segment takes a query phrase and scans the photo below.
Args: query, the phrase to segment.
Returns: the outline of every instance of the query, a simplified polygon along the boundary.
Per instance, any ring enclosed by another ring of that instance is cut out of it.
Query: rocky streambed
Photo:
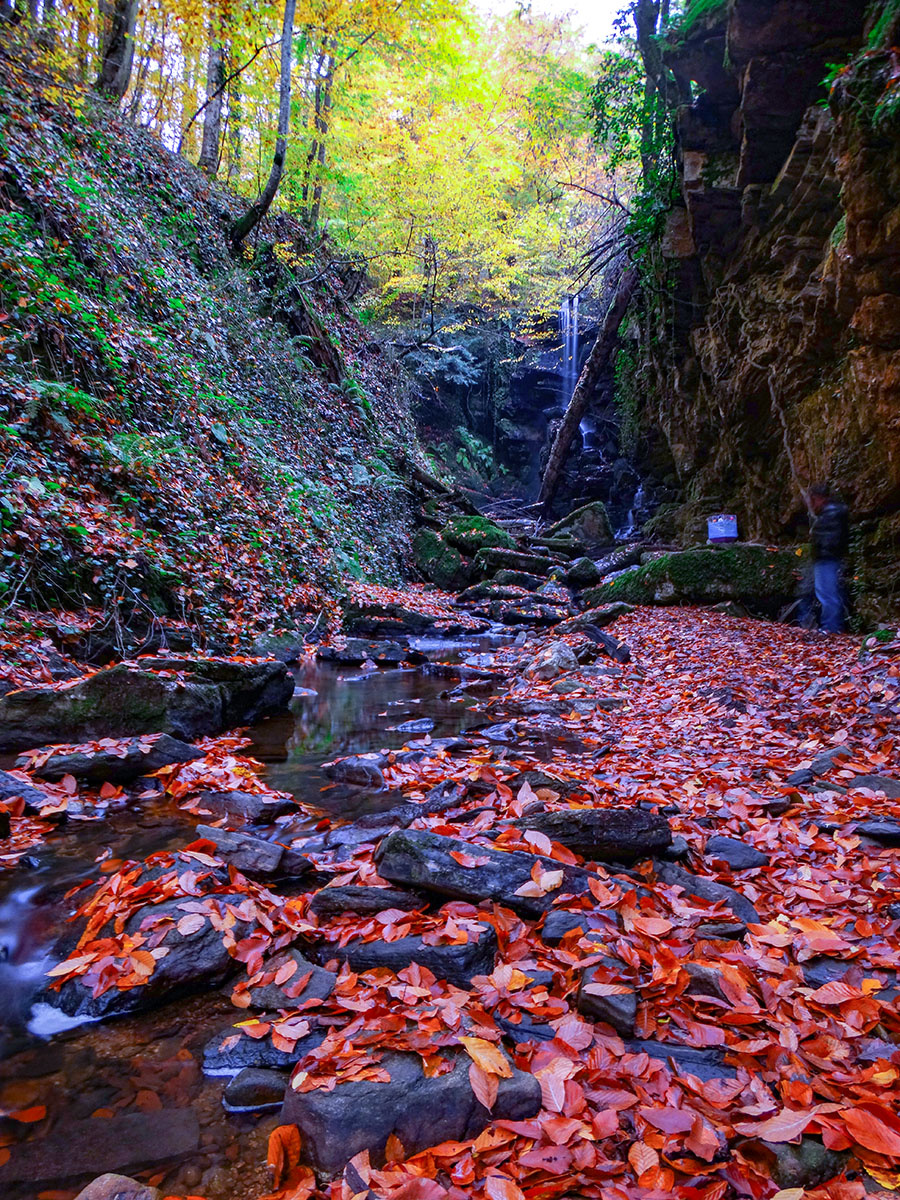
[[[826,646],[803,633],[706,612],[615,611],[494,635],[460,609],[460,630],[448,642],[421,597],[416,618],[370,610],[359,636],[305,655],[298,664],[145,659],[36,696],[0,699],[17,713],[48,707],[82,735],[78,745],[32,751],[20,719],[2,781],[11,817],[0,909],[4,941],[1,1183],[9,1197],[74,1196],[89,1177],[115,1171],[171,1193],[222,1199],[271,1192],[271,1140],[285,1126],[301,1134],[275,1163],[275,1184],[307,1197],[330,1179],[387,1195],[416,1178],[493,1197],[491,1177],[522,1187],[696,1189],[735,1179],[751,1190],[815,1184],[867,1161],[845,1112],[875,1102],[865,1083],[876,1072],[889,1093],[900,1034],[893,1005],[899,913],[893,903],[900,832],[888,745],[897,696],[888,659],[858,660],[851,641]],[[133,672],[152,732],[123,715]],[[99,696],[112,675],[119,699],[84,715],[84,695]],[[89,1200],[108,1200],[120,1183],[102,1183]],[[220,730],[245,720],[247,736]]]

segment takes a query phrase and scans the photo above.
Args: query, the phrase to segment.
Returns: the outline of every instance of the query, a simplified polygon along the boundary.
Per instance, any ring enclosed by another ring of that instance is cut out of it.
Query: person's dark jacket
[[[835,500],[829,500],[814,521],[811,532],[812,556],[815,561],[843,559],[847,553],[849,541],[849,529],[848,510],[845,505]]]

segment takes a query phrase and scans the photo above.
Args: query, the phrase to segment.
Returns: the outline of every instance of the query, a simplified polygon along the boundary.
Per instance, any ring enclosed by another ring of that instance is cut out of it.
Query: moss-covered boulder
[[[412,549],[416,567],[425,578],[439,587],[449,591],[458,591],[463,589],[471,582],[472,576],[471,564],[456,548],[448,543],[441,534],[425,527],[417,531],[412,540]]]
[[[752,612],[771,616],[794,598],[802,560],[795,551],[748,544],[735,544],[722,547],[706,547],[664,554],[641,566],[624,572],[614,579],[583,594],[582,601],[592,607],[620,601],[638,605],[715,604],[728,600],[738,601]]]
[[[502,570],[522,572],[544,578],[553,566],[553,560],[547,557],[499,547],[485,547],[476,554],[474,566],[477,576],[481,578],[492,577]]]
[[[544,531],[544,539],[553,539],[568,534],[589,549],[614,544],[614,537],[605,504],[598,500],[582,506],[569,514]]]
[[[446,542],[468,556],[473,556],[483,547],[499,547],[513,550],[516,544],[510,534],[485,517],[479,516],[461,516],[453,519],[444,526],[441,535]]]

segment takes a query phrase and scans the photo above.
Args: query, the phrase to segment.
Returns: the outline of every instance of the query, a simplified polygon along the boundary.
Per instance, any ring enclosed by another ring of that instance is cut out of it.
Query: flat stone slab
[[[299,951],[291,949],[265,963],[266,974],[275,974],[289,962],[296,968],[293,974],[280,985],[272,981],[251,987],[249,991],[251,1008],[266,1011],[295,1009],[310,999],[326,1000],[331,994],[337,981],[337,975],[308,960]]]
[[[57,746],[44,762],[30,769],[40,778],[56,781],[67,775],[96,785],[105,782],[124,784],[170,765],[184,763],[204,757],[197,748],[166,733],[155,737],[120,739],[116,746],[87,751]],[[33,755],[23,755],[17,762],[16,766],[27,767],[33,759]]]
[[[122,663],[100,670],[59,691],[47,686],[19,689],[0,698],[0,751],[17,751],[58,742],[77,743],[108,737],[130,737],[146,733],[168,733],[187,741],[255,720],[264,715],[285,709],[293,693],[293,679],[284,663],[272,661],[252,663],[220,659],[143,658],[137,663]]]
[[[417,888],[448,897],[473,901],[493,900],[527,916],[536,917],[551,907],[555,900],[566,894],[583,894],[589,890],[590,873],[580,868],[566,865],[548,858],[517,851],[500,851],[426,831],[406,829],[392,832],[379,845],[375,857],[380,876],[394,883]],[[562,871],[562,880],[558,887],[542,896],[516,895],[520,888],[533,884],[532,871],[536,866],[555,875]],[[465,867],[453,854],[464,856],[464,861],[475,859],[478,865]]]
[[[232,831],[201,824],[196,827],[196,837],[214,842],[216,849],[216,855],[232,865],[243,874],[267,876],[280,872],[287,851],[283,845],[240,831]],[[313,871],[313,865],[296,852],[290,855],[291,875],[296,876]]]
[[[855,831],[858,835],[866,837],[888,846],[900,846],[900,821],[890,817],[877,817],[857,824]]]
[[[289,1081],[286,1074],[275,1070],[259,1068],[244,1068],[228,1082],[223,1094],[223,1107],[230,1112],[259,1112],[275,1110],[281,1107]]]
[[[589,860],[608,862],[633,862],[663,852],[672,840],[670,826],[665,817],[638,808],[616,807],[602,807],[537,811],[514,822],[519,829],[538,831]]]
[[[234,790],[225,792],[215,791],[204,791],[199,794],[199,807],[209,812],[211,816],[238,817],[249,822],[264,822],[272,820],[279,815],[297,809],[291,797],[278,796],[267,793],[253,793]]]
[[[493,971],[498,947],[496,934],[491,926],[483,925],[479,934],[469,931],[471,941],[461,945],[448,944],[428,945],[418,936],[410,936],[390,942],[383,941],[363,942],[355,938],[341,947],[328,945],[321,950],[321,957],[326,960],[333,958],[348,962],[354,971],[360,972],[380,968],[386,968],[396,973],[413,963],[426,967],[437,977],[466,990],[470,988],[473,976],[488,975]]]
[[[24,800],[27,811],[39,811],[48,804],[52,802],[53,798],[28,782],[7,771],[0,771],[0,802],[5,802],[19,798]]]
[[[698,897],[712,903],[722,901],[727,905],[738,919],[746,924],[759,923],[760,917],[753,904],[738,891],[718,882],[693,874],[677,864],[657,861],[655,865],[655,872],[658,879],[668,885],[681,887],[686,894]]]
[[[289,1070],[308,1053],[320,1045],[326,1034],[321,1030],[313,1030],[305,1037],[298,1040],[292,1051],[283,1051],[276,1048],[269,1037],[252,1039],[233,1026],[226,1026],[205,1045],[203,1053],[203,1073],[210,1076],[234,1076],[246,1068]]]
[[[630,1054],[645,1053],[652,1058],[662,1061],[668,1065],[670,1059],[679,1070],[692,1074],[704,1081],[720,1078],[733,1078],[737,1075],[736,1069],[726,1064],[720,1051],[713,1048],[697,1048],[675,1043],[665,1043],[652,1040],[635,1040],[626,1042],[626,1048]]]
[[[758,850],[753,846],[738,839],[725,836],[714,836],[707,841],[704,853],[706,858],[723,860],[734,870],[741,870],[758,868],[766,865],[769,860],[768,856]]]
[[[637,992],[626,982],[627,974],[625,963],[606,958],[602,963],[586,968],[582,973],[575,1003],[577,1010],[592,1020],[609,1024],[621,1037],[634,1037],[637,1010]],[[623,987],[625,991],[608,994],[598,994],[590,989],[605,988],[609,985],[605,978],[610,975],[610,967],[613,971],[612,986]]]
[[[331,1092],[320,1089],[302,1093],[287,1090],[280,1122],[297,1125],[301,1132],[304,1157],[317,1171],[335,1176],[359,1151],[368,1150],[375,1165],[383,1164],[388,1136],[395,1134],[408,1156],[445,1141],[457,1141],[474,1137],[494,1119],[521,1120],[535,1116],[541,1108],[541,1090],[537,1078],[512,1067],[512,1077],[500,1080],[494,1111],[490,1112],[477,1101],[469,1080],[470,1058],[464,1053],[443,1049],[442,1054],[455,1062],[451,1072],[431,1079],[424,1075],[419,1055],[393,1052],[385,1053],[378,1064],[391,1076],[388,1082],[361,1080],[337,1085]]]
[[[373,914],[393,908],[409,911],[425,907],[427,903],[423,898],[407,891],[395,888],[383,888],[355,885],[340,885],[321,889],[313,895],[308,908],[318,917],[324,919],[347,912],[353,912],[365,915]]]
[[[145,1168],[183,1158],[199,1150],[200,1130],[196,1114],[189,1108],[176,1109],[116,1116],[108,1119],[62,1120],[47,1136],[12,1146],[9,1161],[0,1168],[0,1186],[25,1183],[33,1186],[35,1195],[46,1185],[105,1172],[115,1173]]]

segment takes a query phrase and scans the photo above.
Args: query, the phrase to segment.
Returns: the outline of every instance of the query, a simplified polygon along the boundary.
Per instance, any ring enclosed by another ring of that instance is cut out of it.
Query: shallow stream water
[[[25,1127],[0,1120],[0,1132],[77,1139],[85,1134],[75,1123],[99,1112],[113,1116],[189,1107],[201,1120],[201,1150],[165,1176],[164,1192],[199,1192],[209,1198],[247,1196],[266,1190],[264,1137],[273,1122],[265,1118],[227,1116],[221,1107],[222,1080],[205,1079],[200,1068],[204,1043],[240,1016],[227,999],[228,987],[141,1015],[67,1029],[54,1011],[32,1003],[53,960],[52,951],[77,900],[65,900],[66,892],[81,881],[97,878],[99,858],[141,860],[154,851],[178,848],[192,840],[198,819],[163,797],[134,801],[93,821],[70,820],[51,835],[30,862],[0,877],[0,1110],[10,1111],[45,1104],[49,1115],[38,1125]],[[337,822],[396,803],[396,796],[366,792],[350,800],[345,790],[330,786],[321,764],[336,757],[386,748],[399,748],[417,736],[392,728],[406,721],[431,718],[434,738],[457,733],[476,722],[477,699],[445,696],[455,683],[447,671],[425,667],[372,670],[323,663],[297,668],[291,713],[262,721],[248,730],[252,742],[245,752],[264,762],[266,783]],[[505,636],[446,642],[420,640],[412,643],[434,662],[484,664]],[[5,1200],[32,1200],[46,1190],[58,1200],[78,1192],[50,1164],[43,1181],[0,1187]],[[60,1158],[48,1145],[48,1159]]]

